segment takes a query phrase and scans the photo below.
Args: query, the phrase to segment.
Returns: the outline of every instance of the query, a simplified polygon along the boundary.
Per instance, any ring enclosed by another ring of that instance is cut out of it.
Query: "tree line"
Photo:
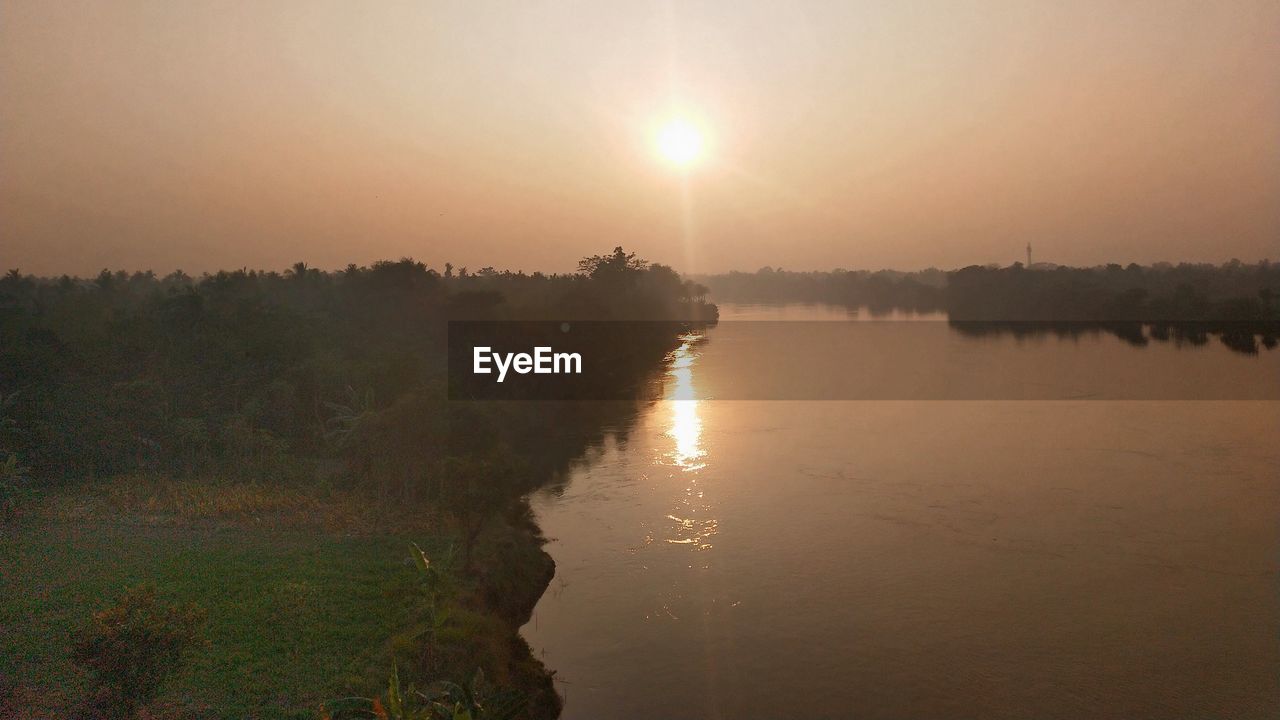
[[[1160,263],[1149,266],[1112,264],[1085,268],[1046,265],[972,266],[948,272],[932,269],[915,272],[875,271],[796,272],[766,267],[754,273],[737,272],[701,277],[717,300],[761,302],[823,302],[869,308],[872,313],[897,309],[921,312],[944,311],[953,321],[1008,321],[1273,322],[1280,319],[1280,265],[1266,261],[1248,265],[1235,260],[1221,265]]]
[[[645,262],[617,247],[612,253],[584,258],[577,273],[561,274],[435,269],[410,258],[328,272],[299,263],[282,272],[241,269],[193,276],[105,270],[95,278],[38,278],[12,270],[0,280],[0,464],[9,460],[37,485],[145,471],[177,476],[211,475],[300,482],[315,480],[364,483],[385,499],[406,500],[434,499],[480,484],[499,497],[511,497],[554,465],[566,463],[601,429],[601,415],[619,410],[571,403],[447,403],[445,372],[447,321],[455,319],[703,319],[715,317],[704,287],[685,280],[669,267]],[[614,338],[634,354],[654,360],[643,371],[652,371],[676,339],[650,337]]]

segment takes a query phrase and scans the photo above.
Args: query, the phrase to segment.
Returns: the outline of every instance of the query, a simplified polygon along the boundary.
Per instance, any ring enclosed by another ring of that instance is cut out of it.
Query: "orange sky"
[[[201,271],[240,266],[280,268],[299,259],[326,268],[410,255],[428,263],[570,271],[578,257],[622,245],[686,271],[954,266],[1018,260],[1029,240],[1040,259],[1072,264],[1280,258],[1280,2],[996,2],[559,2],[6,2],[0,15],[0,264],[37,273],[94,273],[103,268]],[[706,157],[686,175],[662,160],[651,147],[654,124],[674,114],[692,118],[706,130]]]

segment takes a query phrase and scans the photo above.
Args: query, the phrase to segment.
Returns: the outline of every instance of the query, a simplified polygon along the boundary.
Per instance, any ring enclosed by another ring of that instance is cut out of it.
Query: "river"
[[[1074,399],[1078,387],[1051,388],[1027,399],[949,399],[941,386],[887,400],[800,401],[775,388],[778,399],[730,399],[734,376],[781,344],[750,321],[856,321],[845,309],[795,306],[774,308],[726,305],[719,325],[689,339],[668,359],[667,398],[649,406],[555,484],[530,499],[558,571],[522,634],[556,676],[568,720],[620,718],[1101,718],[1271,717],[1280,703],[1280,443],[1280,405],[1271,389],[1280,379],[1280,350],[1242,355],[1219,344],[1138,346],[1109,335],[960,338],[980,348],[981,367],[1020,368],[1027,353],[1074,358],[1066,364],[1100,377],[1139,367],[1144,377],[1172,367],[1163,387],[1148,386],[1136,400]],[[769,372],[806,379],[832,372],[831,350],[817,332],[788,335],[785,350],[795,361]],[[1183,362],[1202,378],[1228,378],[1219,396],[1244,388],[1272,400],[1177,399]],[[932,357],[937,368],[955,367],[954,358]],[[935,321],[932,332],[963,335]]]

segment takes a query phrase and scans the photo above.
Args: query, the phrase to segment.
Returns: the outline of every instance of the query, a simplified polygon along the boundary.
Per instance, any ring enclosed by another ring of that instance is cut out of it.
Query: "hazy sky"
[[[408,255],[429,263],[568,271],[579,256],[623,245],[682,270],[957,266],[1020,259],[1029,240],[1039,260],[1074,263],[1280,259],[1280,2],[1137,1],[723,2],[193,2],[62,2],[6,0],[0,4],[0,264],[38,273],[95,273],[102,268],[200,271],[241,266],[281,268],[299,259],[324,268]],[[654,152],[654,128],[677,114],[703,129],[706,146],[702,160],[683,172]]]

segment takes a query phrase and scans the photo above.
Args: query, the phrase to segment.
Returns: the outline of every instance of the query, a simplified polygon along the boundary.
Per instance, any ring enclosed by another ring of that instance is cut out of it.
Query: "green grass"
[[[113,603],[126,587],[143,582],[154,583],[164,598],[195,602],[207,609],[206,646],[197,650],[182,673],[167,683],[156,706],[164,715],[230,718],[316,718],[321,701],[385,680],[385,668],[378,665],[385,641],[407,622],[412,594],[400,591],[413,581],[415,569],[405,563],[407,543],[404,538],[342,535],[303,530],[275,530],[257,527],[200,525],[156,526],[102,516],[77,519],[29,519],[0,535],[0,682],[10,685],[19,717],[58,717],[83,694],[88,679],[71,663],[68,653],[75,634],[94,611]]]

